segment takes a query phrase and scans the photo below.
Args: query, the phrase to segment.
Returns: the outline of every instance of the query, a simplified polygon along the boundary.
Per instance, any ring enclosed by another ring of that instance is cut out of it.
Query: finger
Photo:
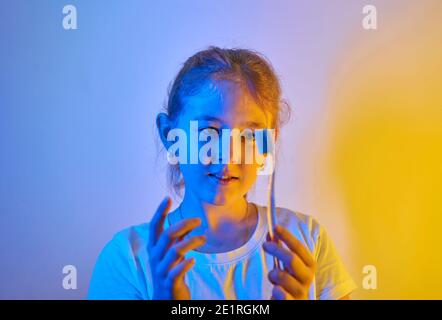
[[[177,243],[170,248],[166,254],[163,260],[159,263],[157,271],[157,276],[161,277],[165,277],[171,268],[172,268],[182,260],[187,252],[196,248],[204,244],[206,240],[206,236],[195,236],[178,243]]]
[[[163,258],[167,250],[176,240],[185,235],[201,224],[201,218],[191,218],[182,220],[171,226],[161,234],[160,238],[157,243],[157,245],[154,251],[154,256],[159,259]]]
[[[269,272],[269,280],[275,285],[281,286],[283,289],[295,298],[302,298],[304,289],[301,283],[298,281],[291,275],[288,272],[276,269]]]
[[[166,217],[171,205],[171,201],[169,197],[166,197],[160,204],[155,213],[150,223],[149,238],[149,246],[151,247],[155,246],[156,243],[160,234],[161,234],[163,230],[163,226],[165,218]]]
[[[183,278],[186,272],[188,272],[193,266],[195,262],[195,258],[189,258],[191,259],[186,259],[182,261],[178,264],[172,269],[171,270],[169,274],[170,281],[175,282],[176,282]]]
[[[275,235],[273,239],[271,237],[269,232],[267,232],[266,239],[268,241],[274,242],[279,244],[280,242],[279,240]]]
[[[312,267],[316,267],[316,262],[315,260],[309,251],[294,235],[290,233],[287,229],[280,225],[275,225],[275,232],[280,239],[286,244],[288,248],[298,255],[304,262],[307,266]]]
[[[273,300],[294,300],[294,298],[285,290],[280,286],[276,285],[273,287],[272,294]]]
[[[308,284],[312,281],[314,272],[313,273],[307,265],[301,260],[299,256],[285,248],[272,242],[264,242],[263,247],[265,251],[274,256],[283,262],[286,269],[302,283],[304,284]]]

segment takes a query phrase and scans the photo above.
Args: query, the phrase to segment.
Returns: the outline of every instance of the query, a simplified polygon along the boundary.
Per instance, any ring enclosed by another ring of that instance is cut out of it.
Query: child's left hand
[[[267,241],[262,245],[265,251],[282,261],[284,266],[284,270],[274,269],[268,273],[269,280],[275,285],[272,292],[272,299],[281,300],[293,300],[308,299],[308,292],[314,278],[316,267],[316,261],[305,246],[293,235],[285,228],[279,225],[275,225],[275,235],[278,240],[282,240],[289,249],[283,247],[281,243]]]

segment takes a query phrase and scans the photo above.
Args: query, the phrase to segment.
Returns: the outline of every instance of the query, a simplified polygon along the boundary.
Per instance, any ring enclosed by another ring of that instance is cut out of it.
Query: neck
[[[182,217],[185,218],[192,218],[197,217],[201,219],[202,221],[201,227],[207,228],[211,231],[215,231],[219,229],[220,226],[227,223],[232,224],[237,224],[244,220],[247,213],[248,204],[245,198],[241,197],[237,201],[219,205],[215,205],[211,203],[200,201],[202,200],[196,198],[193,194],[185,193],[184,198],[180,205]]]
[[[242,237],[244,236],[255,222],[248,218],[248,212],[254,210],[249,210],[247,200],[242,197],[234,202],[222,205],[216,205],[202,201],[193,195],[185,193],[184,198],[178,209],[181,214],[181,219],[197,217],[202,220],[202,224],[190,232],[188,236],[204,235],[208,238],[205,246],[200,248],[204,251],[212,251],[215,247],[219,250],[221,250],[238,246],[238,241],[243,242],[249,240]],[[225,235],[236,235],[231,237]]]

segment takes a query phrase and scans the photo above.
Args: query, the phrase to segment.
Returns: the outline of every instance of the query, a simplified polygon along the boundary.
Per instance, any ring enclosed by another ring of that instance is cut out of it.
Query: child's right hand
[[[167,230],[163,231],[163,227],[165,219],[169,211],[171,204],[170,198],[166,197],[158,208],[150,223],[150,232],[148,246],[149,261],[152,274],[154,291],[153,300],[190,300],[190,291],[184,281],[184,274],[194,266],[194,259],[184,259],[184,255],[189,251],[194,249],[204,244],[206,240],[204,236],[196,236],[183,240],[184,236],[201,224],[201,219],[198,218],[184,219],[170,226]]]

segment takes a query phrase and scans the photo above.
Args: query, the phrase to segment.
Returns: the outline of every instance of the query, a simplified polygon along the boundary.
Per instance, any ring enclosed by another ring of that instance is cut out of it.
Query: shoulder
[[[147,252],[145,244],[148,237],[148,224],[142,224],[140,225],[128,227],[116,233],[106,244],[99,255],[95,265],[89,287],[88,295],[88,299],[144,299],[148,298],[150,294],[146,288],[145,282],[143,278],[148,275],[147,263],[145,264]]]
[[[149,234],[149,222],[144,223],[127,227],[115,233],[115,234],[107,244],[103,250],[103,252],[108,251],[119,251],[123,256],[129,257],[138,256],[140,252],[145,250],[148,242]]]
[[[316,235],[320,230],[321,226],[317,220],[317,219],[310,215],[303,213],[284,207],[277,207],[277,219],[280,224],[298,228],[307,233],[312,235]]]
[[[132,226],[119,230],[105,245],[101,251],[96,262],[94,273],[101,274],[118,270],[121,272],[125,270],[127,273],[131,273],[135,270],[140,269],[139,261],[147,261],[147,240],[149,236],[149,231],[148,223]]]

